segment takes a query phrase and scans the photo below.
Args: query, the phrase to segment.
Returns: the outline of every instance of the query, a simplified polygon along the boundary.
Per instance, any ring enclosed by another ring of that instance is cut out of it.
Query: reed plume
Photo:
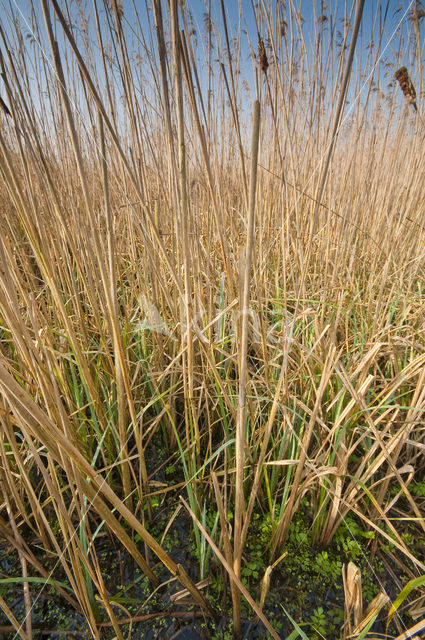
[[[264,42],[262,37],[259,34],[258,39],[258,50],[259,64],[261,71],[265,74],[267,74],[267,70],[269,66],[267,55],[265,48]]]
[[[395,71],[395,77],[399,83],[402,90],[408,103],[412,105],[417,112],[416,92],[406,67],[404,66]]]

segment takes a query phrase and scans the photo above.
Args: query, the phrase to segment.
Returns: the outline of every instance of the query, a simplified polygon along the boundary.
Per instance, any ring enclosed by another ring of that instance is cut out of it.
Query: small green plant
[[[325,576],[333,580],[338,580],[341,574],[342,564],[340,560],[331,558],[330,553],[323,551],[318,553],[314,561],[313,569],[320,575]]]
[[[425,497],[425,480],[420,482],[413,482],[409,487],[411,494],[415,496],[421,497]]]
[[[318,606],[314,611],[311,617],[311,623],[312,627],[317,634],[322,637],[326,637],[326,633],[328,632],[329,626],[327,616],[322,606]],[[318,637],[317,636],[312,637]]]

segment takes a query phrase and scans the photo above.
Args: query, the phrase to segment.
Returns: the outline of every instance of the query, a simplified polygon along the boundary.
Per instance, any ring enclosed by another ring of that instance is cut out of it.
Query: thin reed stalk
[[[241,309],[241,339],[239,353],[239,383],[238,406],[236,429],[236,461],[235,484],[235,516],[234,539],[234,569],[236,576],[240,579],[242,553],[243,553],[243,541],[241,537],[245,510],[244,475],[245,449],[247,440],[246,435],[247,430],[246,419],[246,387],[248,382],[247,369],[250,297],[252,260],[254,249],[255,217],[257,178],[257,166],[259,147],[260,123],[260,104],[258,100],[254,102],[253,113],[253,123],[251,153],[251,167],[249,201],[249,206],[247,220],[247,236],[244,265],[243,282],[243,293]],[[240,609],[240,600],[233,603],[233,614],[235,632],[238,636],[241,632]]]

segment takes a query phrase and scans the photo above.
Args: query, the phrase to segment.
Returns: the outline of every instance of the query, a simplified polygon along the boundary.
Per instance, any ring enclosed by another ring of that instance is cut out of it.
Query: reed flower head
[[[266,52],[264,43],[263,38],[259,36],[258,39],[258,48],[259,64],[261,69],[264,74],[267,74],[267,71],[269,64]]]
[[[406,67],[403,66],[395,72],[395,77],[399,83],[402,90],[408,103],[413,105],[413,106],[417,111],[416,96],[416,92]]]

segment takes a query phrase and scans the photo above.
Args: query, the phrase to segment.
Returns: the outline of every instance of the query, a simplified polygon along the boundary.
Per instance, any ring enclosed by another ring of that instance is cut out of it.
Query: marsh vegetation
[[[421,631],[423,613],[425,461],[424,155],[422,33],[423,8],[417,0],[408,9],[381,5],[361,23],[361,3],[315,4],[321,9],[305,20],[296,1],[240,5],[238,15],[223,2],[207,2],[201,14],[192,15],[185,3],[153,1],[138,9],[114,0],[90,3],[40,0],[25,16],[11,4],[2,18],[0,44],[0,433],[1,633],[27,640],[40,637],[117,638],[328,638],[408,638]]]

